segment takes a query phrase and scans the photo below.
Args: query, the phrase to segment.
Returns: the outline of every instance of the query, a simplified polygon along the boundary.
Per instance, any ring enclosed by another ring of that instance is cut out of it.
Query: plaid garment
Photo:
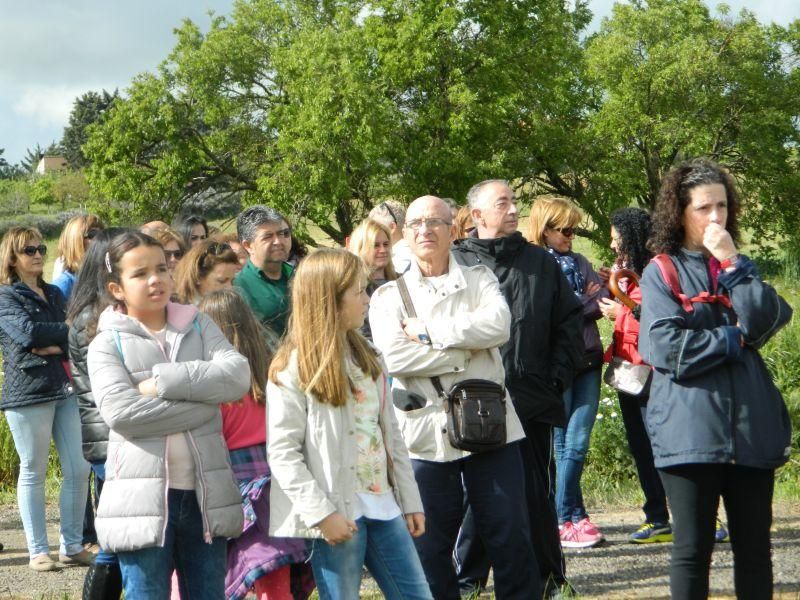
[[[241,490],[245,520],[242,535],[238,538],[229,540],[227,552],[227,570],[225,582],[227,600],[243,600],[256,580],[288,565],[291,569],[291,591],[294,600],[306,600],[315,587],[310,565],[307,561],[310,554],[307,540],[295,538],[276,538],[268,535],[269,521],[269,494],[271,475],[267,461],[265,444],[229,451],[232,468]]]

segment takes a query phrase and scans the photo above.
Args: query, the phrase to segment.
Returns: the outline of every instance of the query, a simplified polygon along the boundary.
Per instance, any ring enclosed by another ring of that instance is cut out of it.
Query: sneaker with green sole
[[[639,527],[635,532],[630,535],[630,542],[639,544],[652,543],[664,543],[673,541],[673,536],[671,528],[669,524],[654,523],[646,522]]]

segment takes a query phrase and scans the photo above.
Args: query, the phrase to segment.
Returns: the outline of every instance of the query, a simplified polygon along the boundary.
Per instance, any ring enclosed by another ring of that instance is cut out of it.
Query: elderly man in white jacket
[[[416,258],[404,277],[417,317],[408,318],[395,282],[389,282],[373,294],[369,316],[375,342],[383,353],[390,374],[394,377],[393,386],[425,400],[422,407],[406,411],[396,410],[403,438],[408,448],[426,514],[426,533],[415,541],[433,596],[438,600],[460,598],[452,554],[462,517],[464,491],[473,509],[479,534],[486,544],[494,572],[496,598],[532,599],[541,597],[541,584],[530,538],[525,497],[523,469],[518,441],[525,436],[510,399],[506,398],[507,443],[499,449],[474,454],[454,448],[448,440],[446,411],[430,377],[438,376],[445,391],[460,380],[483,379],[503,385],[505,373],[498,348],[509,339],[511,314],[492,271],[481,265],[467,267],[458,265],[448,252],[455,233],[450,210],[441,199],[427,195],[414,201],[408,209],[403,233]]]

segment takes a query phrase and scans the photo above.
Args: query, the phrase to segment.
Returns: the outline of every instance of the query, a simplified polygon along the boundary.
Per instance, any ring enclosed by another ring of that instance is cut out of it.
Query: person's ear
[[[112,297],[121,302],[124,301],[124,292],[123,288],[119,283],[115,282],[110,282],[107,284],[107,288]]]
[[[481,209],[477,208],[473,208],[470,212],[472,218],[473,224],[478,225],[478,224],[485,225],[485,223],[482,217],[482,213]]]
[[[251,242],[248,240],[242,240],[241,243],[242,248],[245,250],[248,255],[248,256],[252,256],[252,250],[253,250]]]

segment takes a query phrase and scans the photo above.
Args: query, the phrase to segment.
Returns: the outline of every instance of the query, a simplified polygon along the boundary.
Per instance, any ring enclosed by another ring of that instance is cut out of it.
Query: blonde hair
[[[388,228],[382,224],[374,220],[368,218],[361,222],[351,234],[349,242],[349,250],[361,258],[370,272],[370,279],[372,279],[373,268],[371,262],[374,255],[375,245],[379,233],[384,233],[391,248],[391,234]],[[384,269],[385,279],[391,281],[397,279],[397,274],[390,258]]]
[[[176,267],[174,275],[175,285],[175,292],[179,302],[186,304],[195,302],[198,292],[200,282],[219,264],[232,264],[239,267],[239,260],[237,255],[227,244],[223,244],[213,240],[204,240],[188,251]]]
[[[455,223],[457,227],[457,232],[456,239],[464,239],[468,237],[470,232],[475,226],[471,212],[472,209],[468,203],[467,205],[461,206],[458,211],[455,219]]]
[[[375,380],[381,375],[382,369],[374,350],[358,329],[344,331],[341,326],[341,303],[344,292],[367,279],[365,264],[356,256],[344,249],[317,249],[301,262],[294,275],[292,285],[292,307],[287,336],[275,355],[269,370],[269,381],[280,384],[276,376],[288,366],[292,354],[296,352],[300,385],[305,393],[312,394],[320,402],[339,407],[345,405],[350,394],[354,392],[354,385],[347,373],[347,362],[349,358],[366,374]]]
[[[83,261],[85,255],[84,238],[85,234],[91,229],[104,229],[104,225],[98,216],[91,214],[75,216],[67,222],[60,235],[57,247],[57,257],[63,257],[64,270],[75,274],[79,269]]]
[[[10,285],[20,280],[15,267],[17,258],[16,254],[21,252],[26,245],[33,240],[42,241],[42,234],[35,228],[15,226],[8,229],[0,242],[0,280],[0,284],[5,285]],[[39,283],[43,283],[43,279],[40,276]]]
[[[164,227],[153,230],[150,235],[164,247],[171,242],[176,242],[181,250],[185,252],[186,248],[183,236],[170,227]]]
[[[532,205],[529,220],[529,231],[528,240],[537,245],[543,247],[547,246],[544,233],[547,228],[555,228],[576,227],[583,219],[583,215],[579,208],[572,202],[566,199],[557,197],[548,197],[536,200]]]
[[[266,404],[265,392],[269,365],[272,356],[266,341],[267,333],[247,303],[235,289],[224,289],[213,292],[202,299],[198,306],[199,310],[205,313],[215,322],[236,351],[243,355],[249,362],[251,373],[250,395],[256,403]]]

